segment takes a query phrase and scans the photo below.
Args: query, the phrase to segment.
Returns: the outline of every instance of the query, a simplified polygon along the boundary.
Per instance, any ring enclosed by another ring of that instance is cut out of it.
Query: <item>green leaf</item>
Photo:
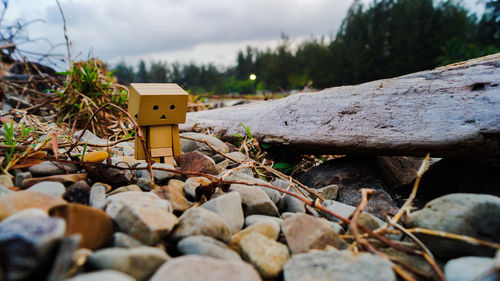
[[[293,165],[291,163],[285,162],[278,162],[273,165],[273,168],[286,172],[291,171],[293,169]]]
[[[243,128],[244,128],[246,132],[248,137],[251,139],[253,139],[253,136],[249,128],[245,126],[241,121],[240,124]]]

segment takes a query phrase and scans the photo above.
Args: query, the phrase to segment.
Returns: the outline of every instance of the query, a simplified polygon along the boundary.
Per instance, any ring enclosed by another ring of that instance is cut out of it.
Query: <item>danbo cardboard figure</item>
[[[174,164],[173,157],[181,154],[179,131],[177,124],[185,122],[188,98],[188,93],[176,84],[170,83],[131,83],[129,93],[129,102],[128,111],[137,121],[146,139],[146,144],[153,161],[160,163]],[[136,132],[135,143],[135,159],[146,159],[146,154],[137,133]]]

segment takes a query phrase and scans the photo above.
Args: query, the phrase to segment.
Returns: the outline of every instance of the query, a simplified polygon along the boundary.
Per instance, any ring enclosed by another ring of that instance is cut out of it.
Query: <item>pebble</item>
[[[223,260],[202,256],[188,255],[172,259],[162,265],[152,277],[150,281],[162,281],[166,280],[173,281],[197,281],[201,280],[206,281],[232,281],[236,280],[241,281],[260,281],[262,280],[257,272],[251,265],[239,260]]]
[[[84,130],[86,131],[84,133],[83,130],[79,130],[73,134],[73,136],[75,140],[79,138],[82,133],[83,133],[83,136],[80,138],[79,143],[83,143],[87,142],[88,144],[101,145],[106,145],[107,143],[107,141],[98,137],[88,130]]]
[[[347,248],[347,244],[339,235],[335,230],[326,223],[319,219],[309,215],[299,213],[285,219],[282,228],[284,234],[291,252],[294,254],[306,252],[312,249],[323,249],[328,246],[332,246],[338,249],[343,249]]]
[[[129,235],[126,234],[122,232],[115,232],[112,239],[112,243],[111,243],[113,247],[130,248],[142,246],[144,245],[138,240]]]
[[[277,217],[262,215],[251,215],[245,218],[245,226],[248,227],[255,224],[265,221],[274,221],[278,223],[281,226],[283,222],[283,219]]]
[[[236,251],[238,251],[239,244],[245,237],[252,233],[258,233],[265,236],[270,239],[277,240],[279,236],[280,232],[280,225],[274,221],[268,220],[253,225],[246,228],[234,234],[231,238],[230,242],[228,243],[229,247]]]
[[[30,187],[27,191],[35,191],[62,198],[62,197],[66,190],[64,185],[58,182],[51,182],[47,181],[45,182],[41,182],[34,185]]]
[[[151,191],[153,189],[153,185],[151,181],[151,179],[147,178],[137,178],[136,183],[140,188],[141,190],[146,191]]]
[[[238,184],[231,184],[229,191],[235,191],[240,193],[243,206],[243,210],[246,217],[253,214],[258,214],[279,217],[278,209],[273,202],[265,192],[258,188],[250,186]]]
[[[86,173],[79,173],[77,174],[62,174],[42,177],[30,178],[25,179],[22,184],[22,188],[26,189],[38,183],[45,182],[58,182],[67,185],[69,185],[82,180],[87,180],[88,176]]]
[[[477,280],[486,281],[500,281],[500,276],[494,274],[493,270],[493,259],[488,257],[482,257],[470,256],[468,257],[463,257],[451,260],[447,262],[444,268],[444,273],[447,281],[473,281]]]
[[[65,280],[68,281],[94,281],[98,280],[113,281],[137,281],[134,278],[121,272],[114,270],[99,270],[101,271],[96,271],[88,273],[80,274],[72,278]]]
[[[91,254],[88,258],[88,264],[93,268],[101,270],[104,269],[112,269],[129,275],[139,281],[148,280],[155,271],[165,262],[170,258],[162,249],[152,247],[140,246],[142,247],[128,248],[109,248],[101,250]]]
[[[248,174],[243,172],[239,170],[238,172],[233,173],[226,177],[227,180],[239,181],[243,181],[251,183],[269,184],[269,183],[261,179],[254,178],[252,173]],[[258,188],[265,192],[274,204],[278,204],[281,198],[281,193],[278,191],[264,186],[260,186],[256,185],[257,186],[249,186],[251,187]]]
[[[328,251],[318,251],[294,255],[284,267],[284,281],[326,280],[359,281],[363,280],[378,281],[397,281],[396,277],[393,271],[391,262],[377,256],[367,253],[359,253],[355,254],[348,250],[332,250]]]
[[[264,279],[270,279],[278,277],[289,258],[289,254],[287,246],[258,233],[251,233],[242,239],[239,245],[239,251],[242,258],[252,264],[259,272]]]
[[[57,252],[53,254],[55,257],[49,274],[46,280],[63,280],[66,278],[67,274],[71,267],[72,263],[72,258],[80,243],[81,239],[80,235],[71,235],[59,239],[58,243]]]
[[[184,153],[176,157],[176,159],[180,167],[185,171],[206,173],[207,174],[216,175],[220,172],[213,159],[197,151],[190,152]]]
[[[143,192],[142,191],[142,190],[139,186],[135,184],[132,184],[130,185],[119,187],[113,190],[108,193],[108,196],[114,195],[120,193],[131,191]]]
[[[183,153],[194,151],[198,151],[206,155],[211,156],[217,153],[205,143],[182,138],[180,139],[181,145],[181,149]],[[200,140],[205,140],[218,150],[223,153],[228,153],[229,149],[227,145],[222,141],[215,137],[204,134],[191,132],[187,132],[180,135]]]
[[[196,188],[200,186],[207,186],[212,183],[208,178],[202,177],[190,177],[185,181],[183,189],[184,191],[185,196],[189,199],[193,201],[196,197]]]
[[[316,189],[316,192],[326,200],[336,200],[337,198],[338,191],[339,187],[338,185],[329,185]]]
[[[161,198],[169,201],[172,205],[174,211],[184,212],[185,210],[189,209],[192,205],[184,196],[180,190],[172,184],[171,186],[172,179],[170,180],[169,185],[163,186],[159,186],[152,191]]]
[[[47,211],[52,207],[58,205],[67,203],[59,197],[49,195],[44,193],[33,191],[16,191],[0,197],[0,221],[9,216],[15,213],[25,209],[32,208],[38,208]]]
[[[77,182],[66,188],[66,190],[64,194],[63,195],[63,199],[64,199],[69,202],[73,202],[82,204],[87,205],[89,201],[90,186],[89,185],[86,181],[82,180]]]
[[[82,161],[84,162],[99,163],[103,161],[109,157],[109,155],[107,152],[103,151],[92,151],[94,152],[89,152],[84,155]]]
[[[223,218],[228,225],[232,233],[238,232],[242,227],[244,223],[244,216],[242,207],[241,198],[240,194],[236,192],[230,192],[223,195],[212,199],[200,206],[203,208],[205,208],[216,213]]]
[[[154,178],[157,183],[161,184],[165,184],[168,179],[172,178],[177,175],[176,174],[172,172],[165,171],[163,170],[153,169]],[[142,170],[136,170],[135,172],[138,177],[143,178],[150,179],[150,175],[149,170],[146,169]],[[171,165],[163,163],[154,163],[153,165],[152,163],[152,168],[163,168],[175,170],[175,168]],[[139,168],[143,168],[148,167],[148,163],[141,163],[136,167]]]
[[[48,216],[48,212],[38,208],[28,208],[15,213],[4,219],[2,222],[3,223],[21,218],[30,217],[34,217],[47,218]]]
[[[22,187],[22,184],[25,179],[32,178],[32,176],[30,172],[20,172],[15,175],[15,178],[14,183],[16,187]]]
[[[29,168],[29,171],[33,176],[38,177],[49,176],[54,175],[65,174],[69,174],[76,173],[77,169],[75,165],[68,163],[53,162],[49,161],[45,161],[45,162],[40,163],[33,166]]]
[[[192,235],[204,235],[209,236],[224,242],[228,242],[231,238],[231,231],[225,221],[216,213],[203,208],[192,208],[183,213],[176,228],[172,231],[171,238],[176,241]]]
[[[4,174],[0,175],[0,185],[6,187],[13,187],[14,185],[14,184],[10,175],[9,175]]]
[[[170,233],[174,226],[178,223],[179,219],[174,215],[166,210],[157,208],[158,207],[143,205],[125,205],[115,217],[115,221],[122,231],[130,235],[136,239],[147,245],[154,245],[159,242]]]
[[[56,206],[50,209],[49,213],[51,217],[58,217],[64,219],[66,222],[66,234],[70,235],[73,234],[79,234],[81,237],[80,248],[87,248],[93,250],[97,249],[108,243],[111,239],[114,229],[112,220],[104,211],[80,204],[72,203],[67,205]]]
[[[177,248],[180,253],[184,255],[198,255],[207,256],[219,259],[228,260],[239,260],[240,256],[236,252],[232,250],[224,243],[220,241],[208,236],[198,235],[193,235],[195,236],[190,236],[183,239],[178,242]]]
[[[492,195],[456,193],[446,195],[433,200],[426,204],[424,208],[411,214],[407,223],[407,227],[418,227],[453,233],[460,235],[464,235],[496,243],[500,243],[500,220],[498,217],[500,213],[500,198]],[[457,240],[447,239],[439,236],[417,235],[422,241],[437,258],[447,259],[470,255],[485,256],[493,256],[496,252],[491,248],[473,245]]]
[[[58,239],[64,236],[65,230],[65,224],[64,220],[53,218],[29,217],[24,217],[0,223],[0,253],[2,268],[2,276],[3,280],[27,280],[35,277],[43,260],[50,255],[55,246]]]
[[[104,210],[106,206],[106,186],[105,186],[101,184],[95,184],[91,187],[90,191],[89,200],[90,207],[91,206],[97,209]]]
[[[13,191],[9,189],[2,185],[0,185],[0,196],[6,195],[12,193]]]
[[[322,202],[322,206],[331,211],[337,214],[346,218],[350,217],[355,210],[357,208],[337,201],[331,200],[326,200]],[[366,212],[362,212],[359,217],[358,223],[370,229],[370,230],[374,230],[381,226],[385,224],[382,220]],[[325,217],[332,221],[338,222],[338,219],[328,214],[324,213]]]
[[[160,198],[155,194],[151,192],[144,192],[131,191],[127,192],[118,193],[107,197],[106,201],[107,201],[106,213],[114,219],[120,211],[122,207],[126,205],[130,206],[134,205],[154,207],[164,211],[171,212],[173,210],[170,202],[166,200]]]

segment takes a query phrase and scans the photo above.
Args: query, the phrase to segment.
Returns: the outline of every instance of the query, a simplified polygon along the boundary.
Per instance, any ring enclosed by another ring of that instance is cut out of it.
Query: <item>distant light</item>
[[[251,74],[249,77],[250,80],[255,80],[256,79],[256,75],[255,74]]]

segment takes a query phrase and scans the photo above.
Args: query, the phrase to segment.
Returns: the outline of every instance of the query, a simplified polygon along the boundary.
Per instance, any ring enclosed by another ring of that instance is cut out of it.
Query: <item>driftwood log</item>
[[[500,157],[500,53],[494,55],[390,79],[385,79],[353,86],[345,86],[326,89],[318,92],[295,94],[283,99],[205,111],[189,113],[185,124],[181,125],[181,130],[196,130],[209,129],[223,139],[233,138],[233,134],[245,132],[239,122],[249,127],[254,136],[266,143],[285,145],[301,153],[332,154],[410,155],[422,156],[429,152],[434,157],[485,156]]]

